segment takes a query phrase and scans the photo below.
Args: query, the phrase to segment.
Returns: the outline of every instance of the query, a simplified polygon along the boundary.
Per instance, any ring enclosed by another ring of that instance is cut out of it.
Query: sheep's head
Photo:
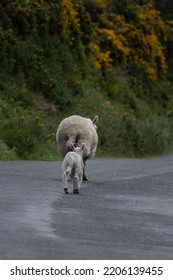
[[[97,114],[92,121],[92,122],[94,126],[96,130],[97,128],[98,118]]]
[[[75,147],[71,142],[71,151],[75,152],[81,156],[82,156],[85,145],[84,144],[84,142],[81,147]]]

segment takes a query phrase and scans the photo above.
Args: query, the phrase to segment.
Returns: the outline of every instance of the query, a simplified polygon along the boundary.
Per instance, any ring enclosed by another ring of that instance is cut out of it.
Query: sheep
[[[98,120],[98,116],[96,116],[93,120],[76,115],[73,115],[64,119],[63,119],[59,125],[56,135],[56,139],[60,155],[63,157],[71,150],[71,146],[72,144],[76,147],[80,147],[84,142],[85,148],[84,146],[83,157],[84,166],[83,175],[83,180],[88,180],[88,178],[85,170],[86,164],[86,160],[87,160],[94,157],[95,155],[96,150],[98,141],[97,128],[96,124]]]
[[[81,147],[76,147],[76,149],[72,143],[71,146],[71,151],[67,153],[63,161],[62,168],[64,172],[63,173],[62,178],[63,184],[63,188],[65,193],[68,194],[68,179],[70,175],[73,180],[73,193],[79,193],[83,174],[84,163],[83,162],[82,156],[84,148],[84,144],[83,143]]]

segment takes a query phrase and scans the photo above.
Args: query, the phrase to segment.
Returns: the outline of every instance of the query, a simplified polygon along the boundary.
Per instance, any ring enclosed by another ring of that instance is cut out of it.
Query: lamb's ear
[[[85,145],[86,144],[82,143],[81,150],[84,150]]]
[[[75,147],[72,142],[70,145],[70,150],[73,151],[74,151]]]
[[[95,126],[98,122],[98,116],[96,115],[92,121],[94,125],[95,123]]]

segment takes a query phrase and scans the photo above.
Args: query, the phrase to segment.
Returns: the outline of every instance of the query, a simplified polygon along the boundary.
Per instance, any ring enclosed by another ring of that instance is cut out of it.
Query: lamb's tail
[[[69,177],[71,173],[72,168],[69,166],[68,166],[64,172],[66,175],[67,176]]]
[[[64,162],[63,160],[62,168],[67,175],[70,175],[72,171],[74,163],[74,158],[73,157],[68,155],[68,158],[65,158]]]

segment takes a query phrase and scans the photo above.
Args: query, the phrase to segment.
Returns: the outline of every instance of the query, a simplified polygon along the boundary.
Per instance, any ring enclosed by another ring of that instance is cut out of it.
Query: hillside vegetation
[[[154,155],[173,150],[173,12],[173,5],[171,0],[156,1],[134,0],[55,0],[51,1],[39,0],[3,0],[0,4],[0,154],[0,160],[13,159],[36,159],[49,160],[57,158],[57,151],[55,141],[55,133],[60,120],[66,116],[76,114],[92,118],[98,113],[99,118],[98,129],[99,139],[98,156],[143,156]]]

